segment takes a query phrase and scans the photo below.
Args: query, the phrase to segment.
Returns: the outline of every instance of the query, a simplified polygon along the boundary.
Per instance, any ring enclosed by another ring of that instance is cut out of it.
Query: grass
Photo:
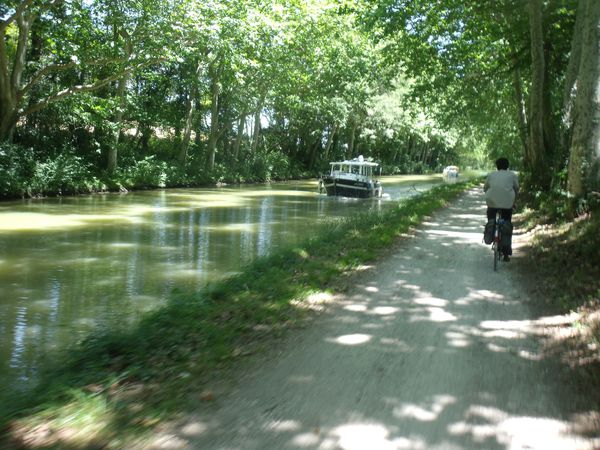
[[[356,269],[377,257],[402,235],[467,188],[476,185],[478,181],[440,186],[403,202],[386,212],[360,215],[349,219],[322,225],[312,239],[255,261],[240,274],[210,285],[196,293],[174,292],[167,305],[146,315],[133,329],[113,329],[96,332],[75,348],[55,357],[55,363],[43,369],[39,385],[27,392],[6,394],[0,401],[0,444],[13,448],[79,448],[84,447],[123,448],[151,433],[159,423],[169,420],[197,405],[199,401],[210,399],[210,394],[201,394],[208,378],[234,364],[240,358],[258,351],[275,337],[300,324],[310,313],[310,299],[333,293],[344,285],[343,280]]]
[[[522,266],[527,269],[524,275],[531,294],[531,305],[533,312],[539,316],[556,315],[568,315],[569,321],[559,326],[549,327],[546,345],[548,352],[556,356],[567,366],[573,380],[577,380],[579,387],[597,398],[600,391],[600,217],[594,213],[588,213],[571,220],[552,221],[539,212],[528,210],[519,218],[533,236],[528,246],[520,251],[523,255]]]

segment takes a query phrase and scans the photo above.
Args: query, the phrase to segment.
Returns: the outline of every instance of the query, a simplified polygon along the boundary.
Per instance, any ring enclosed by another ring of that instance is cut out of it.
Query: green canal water
[[[321,221],[349,216],[365,210],[387,208],[398,200],[441,182],[441,177],[396,177],[383,180],[385,198],[364,200],[332,198],[316,194],[316,181],[294,182],[262,186],[229,187],[205,189],[177,189],[0,203],[0,386],[7,387],[27,384],[35,375],[40,363],[55,351],[73,344],[97,327],[131,324],[143,313],[164,303],[173,289],[195,290],[207,283],[237,272],[247,263],[280,247],[307,238]]]

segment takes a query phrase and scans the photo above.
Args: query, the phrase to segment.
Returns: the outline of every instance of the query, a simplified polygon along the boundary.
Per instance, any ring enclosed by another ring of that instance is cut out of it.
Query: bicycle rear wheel
[[[494,259],[493,264],[493,270],[496,271],[497,271],[497,267],[498,261],[500,257],[499,247],[498,242],[494,242],[492,246],[493,250],[493,255]]]

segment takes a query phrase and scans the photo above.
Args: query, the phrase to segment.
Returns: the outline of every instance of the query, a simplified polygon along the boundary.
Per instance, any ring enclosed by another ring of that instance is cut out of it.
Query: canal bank
[[[300,300],[322,292],[329,282],[371,260],[397,237],[462,190],[464,186],[452,185],[430,191],[417,198],[410,199],[380,214],[359,215],[337,227],[328,227],[301,246],[292,247],[256,261],[243,273],[224,282],[218,282],[196,295],[175,295],[165,307],[150,313],[134,329],[99,334],[68,354],[50,374],[33,397],[23,404],[13,401],[2,402],[8,413],[21,411],[31,401],[30,407],[55,401],[53,416],[60,417],[76,405],[83,411],[102,406],[92,420],[92,427],[99,427],[107,434],[123,424],[119,420],[113,423],[115,408],[119,409],[126,395],[127,411],[134,415],[129,419],[136,421],[165,410],[188,402],[180,397],[202,379],[200,373],[244,354],[244,336],[268,336],[300,320],[305,313]]]
[[[387,208],[398,200],[441,183],[440,177],[388,177],[386,198],[375,201],[355,201],[351,199],[331,199],[318,195],[315,182],[293,182],[268,185],[234,186],[206,189],[179,189],[100,195],[26,200],[0,204],[0,372],[0,385],[9,387],[13,380],[19,387],[35,377],[39,363],[49,354],[73,344],[98,328],[122,327],[136,322],[143,314],[164,304],[173,290],[195,291],[206,284],[239,272],[248,263],[282,247],[299,242],[314,233],[315,227],[327,220],[339,220],[372,208]]]

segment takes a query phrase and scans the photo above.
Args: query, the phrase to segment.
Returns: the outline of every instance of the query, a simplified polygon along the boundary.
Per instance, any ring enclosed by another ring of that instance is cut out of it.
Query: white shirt
[[[518,178],[515,172],[507,170],[499,170],[488,174],[484,187],[486,201],[487,207],[506,209],[511,209],[514,204],[516,196],[519,190]]]

